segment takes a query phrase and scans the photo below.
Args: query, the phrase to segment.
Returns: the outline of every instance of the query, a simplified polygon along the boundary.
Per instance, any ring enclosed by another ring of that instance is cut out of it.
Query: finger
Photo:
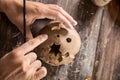
[[[69,15],[63,8],[56,5],[50,4],[49,3],[50,7],[48,7],[59,12],[63,15],[70,21],[73,26],[77,25],[77,21],[76,21],[72,18],[73,17]]]
[[[33,36],[30,29],[27,29],[26,32],[26,39],[27,41],[34,38],[33,37]]]
[[[26,30],[26,39],[27,41],[34,38],[33,37],[33,36],[31,32],[30,28],[29,26]],[[19,29],[22,33],[23,34],[24,34],[23,27],[22,29],[18,27]]]
[[[43,34],[35,38],[30,40],[19,47],[12,51],[15,52],[22,54],[25,54],[31,51],[36,47],[42,43],[47,40],[48,36],[45,34]]]
[[[42,64],[40,60],[37,60],[33,62],[30,66],[31,70],[32,68],[34,73],[35,72],[39,69],[40,69]]]
[[[32,52],[28,53],[26,56],[25,54],[25,59],[27,59],[28,63],[29,64],[33,63],[37,58],[37,57],[36,53]]]
[[[28,69],[26,73],[26,74],[28,77],[28,79],[30,75],[31,80],[36,80],[34,76],[37,71],[37,70],[41,68],[41,61],[39,60],[34,61],[31,65],[29,65],[27,69]]]
[[[73,27],[69,21],[59,12],[57,12],[53,10],[48,10],[49,13],[46,13],[47,18],[51,18],[51,17],[63,23],[67,28],[72,29],[73,29]]]
[[[35,78],[38,80],[39,80],[46,76],[47,74],[47,69],[45,67],[41,67],[35,74]]]

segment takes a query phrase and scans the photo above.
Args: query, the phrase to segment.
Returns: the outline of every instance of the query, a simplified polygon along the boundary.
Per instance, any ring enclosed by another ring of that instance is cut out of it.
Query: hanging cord
[[[26,0],[23,0],[23,20],[24,32],[24,42],[26,42]]]

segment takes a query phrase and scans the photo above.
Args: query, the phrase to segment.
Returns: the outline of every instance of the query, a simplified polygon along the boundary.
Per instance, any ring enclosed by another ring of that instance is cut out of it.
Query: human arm
[[[39,80],[44,77],[46,77],[44,76],[48,73],[47,72],[46,68],[41,66],[41,62],[38,60],[37,59],[37,55],[33,52],[31,52],[33,49],[42,43],[47,39],[47,35],[41,35],[35,38],[30,40],[19,47],[15,49],[8,53],[0,59],[0,80]]]
[[[57,20],[61,22],[68,28],[74,28],[72,27],[78,23],[67,13],[67,12],[57,5],[49,4],[44,4],[39,2],[27,1],[26,2],[26,22],[27,28],[26,32],[27,38],[28,40],[32,38],[32,35],[30,29],[31,24],[33,24],[33,22],[37,19],[42,19],[47,18]],[[5,3],[4,4],[2,7],[4,9],[1,9],[7,16],[11,22],[17,26],[19,30],[23,33],[23,0],[0,0],[4,2],[0,3],[1,4]]]

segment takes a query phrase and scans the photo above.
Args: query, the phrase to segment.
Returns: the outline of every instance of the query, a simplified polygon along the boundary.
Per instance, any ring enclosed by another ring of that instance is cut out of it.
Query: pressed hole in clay
[[[69,56],[69,52],[68,52],[63,56],[68,57]]]
[[[61,56],[59,56],[58,60],[60,63],[63,59]]]
[[[57,37],[60,37],[60,35],[57,35]]]
[[[54,53],[55,55],[56,57],[57,55],[57,54],[61,53],[59,49],[60,49],[60,45],[56,45],[55,42],[51,47],[50,45],[51,51],[50,49],[50,53]]]
[[[69,43],[72,41],[71,38],[67,38],[66,41]]]

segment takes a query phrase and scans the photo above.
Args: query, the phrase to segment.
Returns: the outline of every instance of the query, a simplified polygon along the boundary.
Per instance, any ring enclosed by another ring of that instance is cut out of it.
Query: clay
[[[67,64],[71,62],[72,62],[75,57],[75,55],[79,52],[81,43],[81,40],[79,35],[75,29],[69,30],[67,30],[63,24],[59,22],[53,21],[51,22],[45,27],[41,30],[38,32],[40,32],[39,35],[42,34],[48,34],[48,40],[43,43],[36,48],[35,49],[36,54],[37,52],[38,58],[39,58],[45,62],[53,66],[58,66],[63,64]]]
[[[108,4],[111,0],[91,0],[96,4],[94,5],[100,6],[104,6]]]

